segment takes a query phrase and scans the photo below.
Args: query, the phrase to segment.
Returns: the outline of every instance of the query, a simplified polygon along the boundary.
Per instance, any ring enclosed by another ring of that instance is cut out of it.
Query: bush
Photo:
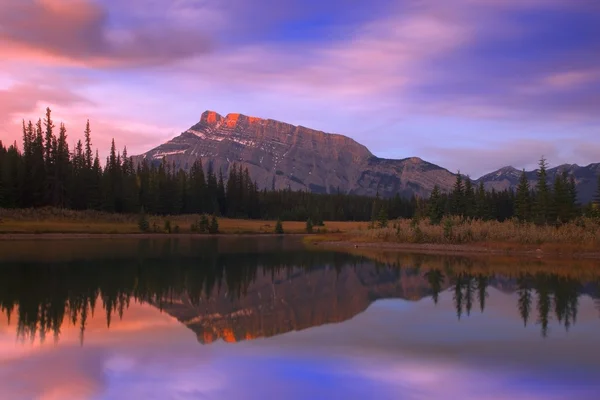
[[[280,219],[278,219],[275,228],[275,233],[278,234],[283,234],[284,232],[282,223]]]
[[[141,232],[148,232],[150,229],[150,225],[146,215],[143,206],[140,211],[140,213],[138,221],[138,226]]]
[[[211,219],[210,223],[208,227],[208,232],[211,234],[215,234],[219,233],[219,227],[218,222],[216,216],[213,215]]]
[[[309,218],[306,223],[306,232],[310,234],[311,233],[313,233],[313,224],[310,218]]]
[[[200,218],[199,222],[198,223],[198,232],[202,233],[206,233],[209,232],[209,221],[207,216],[203,214]],[[218,223],[216,223],[217,229],[218,232]],[[213,218],[215,218],[214,215]]]

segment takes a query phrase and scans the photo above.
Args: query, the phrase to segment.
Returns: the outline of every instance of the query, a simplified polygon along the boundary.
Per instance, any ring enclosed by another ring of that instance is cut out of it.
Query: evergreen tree
[[[558,223],[564,223],[571,219],[571,210],[572,208],[569,190],[568,176],[565,170],[563,174],[557,173],[555,177],[553,191],[553,198],[550,216],[551,221],[555,221]]]
[[[207,197],[205,201],[206,212],[213,214],[219,213],[219,207],[217,198],[218,190],[218,184],[217,179],[214,172],[212,161],[208,163],[207,176],[207,186],[206,195]]]
[[[460,171],[458,171],[456,180],[453,189],[451,196],[451,211],[453,215],[464,216],[465,214],[465,192],[462,175],[461,176]]]
[[[387,209],[384,207],[380,207],[380,208],[377,219],[378,227],[381,228],[387,227],[388,223],[388,216]]]
[[[569,213],[569,219],[571,220],[577,217],[579,214],[578,194],[577,190],[575,177],[572,174],[569,178],[568,186],[569,200],[569,207],[568,205]]]
[[[225,187],[223,175],[222,170],[219,170],[219,176],[217,186],[217,194],[216,192],[217,201],[219,208],[220,215],[226,215],[227,213],[227,208],[225,191]]]
[[[517,189],[516,198],[516,216],[520,222],[530,221],[531,206],[530,189],[529,182],[527,178],[525,170],[523,169],[519,182]]]
[[[476,218],[484,220],[489,218],[489,210],[487,197],[483,182],[480,182],[478,186],[475,198],[476,208]]]
[[[539,224],[544,224],[548,222],[550,215],[550,190],[547,181],[547,163],[544,157],[542,157],[539,162],[539,168],[537,172],[536,194],[535,211],[535,221]]]
[[[476,215],[476,203],[475,192],[473,187],[472,182],[468,175],[465,180],[464,189],[464,215],[470,218],[474,218]]]
[[[443,201],[440,190],[438,185],[435,185],[433,190],[430,196],[428,206],[428,216],[432,224],[436,224],[436,225],[440,223],[443,217],[444,211]]]
[[[70,159],[70,154],[67,139],[66,129],[65,125],[61,123],[54,156],[54,186],[53,205],[60,207],[65,207],[69,206],[68,202],[70,197],[68,191],[70,187],[71,170]]]
[[[600,208],[600,174],[597,179],[597,186],[596,191],[594,197],[593,203],[599,208]]]
[[[211,218],[211,220],[208,229],[209,233],[214,234],[220,233],[219,232],[219,225],[217,219],[215,215],[214,214]]]
[[[311,219],[309,218],[306,223],[306,232],[310,234],[313,233],[313,224]]]
[[[283,234],[284,232],[282,222],[280,219],[278,219],[275,226],[274,232],[277,234]]]

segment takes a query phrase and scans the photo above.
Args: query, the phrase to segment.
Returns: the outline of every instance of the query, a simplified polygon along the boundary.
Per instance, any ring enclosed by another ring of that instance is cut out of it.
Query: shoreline
[[[549,257],[564,259],[600,259],[600,251],[562,250],[558,248],[550,250],[521,246],[514,243],[515,247],[499,248],[484,244],[452,244],[418,243],[376,242],[356,242],[346,239],[336,240],[331,237],[331,240],[315,241],[308,240],[304,243],[308,247],[336,248],[341,250],[364,249],[442,255],[525,256],[534,257],[539,259]],[[278,234],[266,232],[227,232],[215,234],[185,232],[181,233],[75,233],[41,232],[43,233],[0,233],[0,241],[55,240],[116,239],[145,239],[188,238],[251,237],[304,237],[309,238],[314,235],[303,233],[292,233]]]
[[[51,233],[0,233],[0,241],[40,240],[61,240],[84,239],[145,239],[158,238],[162,239],[167,238],[188,238],[233,237],[256,236],[260,237],[295,236],[299,237],[305,235],[300,233],[289,233],[285,234],[265,233],[250,232],[244,233],[220,233],[216,234],[200,233],[57,233],[53,232]]]
[[[402,243],[380,242],[362,242],[358,243],[347,240],[333,241],[329,241],[315,242],[312,244],[329,248],[356,249],[366,249],[403,252],[410,252],[423,254],[446,255],[474,255],[507,256],[532,256],[541,259],[541,258],[550,257],[562,259],[600,259],[600,251],[545,251],[539,248],[534,249],[528,248],[515,248],[505,249],[493,248],[484,245],[470,244]]]

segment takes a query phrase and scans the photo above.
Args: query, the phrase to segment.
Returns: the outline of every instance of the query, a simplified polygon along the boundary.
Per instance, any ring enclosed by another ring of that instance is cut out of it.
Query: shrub
[[[278,234],[283,234],[284,232],[282,223],[280,219],[278,219],[275,228],[275,233]]]
[[[309,218],[306,223],[306,232],[310,234],[311,233],[313,233],[313,224],[310,218]]]
[[[215,234],[219,233],[219,227],[217,218],[213,215],[211,219],[210,223],[208,227],[208,232],[211,234]]]
[[[140,211],[138,222],[138,226],[141,232],[148,232],[150,229],[150,225],[146,215],[143,206]]]
[[[209,232],[209,221],[207,216],[203,214],[200,218],[200,219],[198,223],[198,232],[202,233],[206,233]],[[218,232],[218,224],[215,219],[216,226]],[[215,218],[214,215],[213,218]]]

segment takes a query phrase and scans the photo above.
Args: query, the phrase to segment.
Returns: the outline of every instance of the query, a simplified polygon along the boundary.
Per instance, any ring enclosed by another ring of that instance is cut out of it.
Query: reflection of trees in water
[[[423,256],[416,257],[411,265],[398,261],[394,266],[343,253],[304,250],[236,253],[218,253],[213,243],[198,247],[181,257],[176,244],[161,244],[160,249],[150,248],[148,242],[141,242],[136,255],[115,260],[86,260],[63,263],[22,263],[0,264],[0,307],[17,326],[19,338],[44,341],[49,334],[58,339],[62,325],[68,323],[79,327],[82,343],[87,321],[102,309],[109,327],[114,317],[122,318],[131,301],[150,302],[160,308],[185,294],[194,305],[223,292],[233,299],[245,298],[250,286],[259,276],[268,276],[275,285],[282,275],[291,280],[313,269],[327,267],[339,272],[346,268],[358,268],[367,262],[382,281],[398,283],[401,277],[425,279],[428,290],[418,287],[418,296],[431,295],[434,303],[438,303],[440,293],[450,287],[458,319],[469,316],[475,307],[484,313],[489,286],[516,292],[518,296],[517,306],[525,326],[533,320],[539,324],[543,336],[547,335],[551,314],[568,330],[576,321],[579,296],[583,293],[584,285],[579,280],[545,273],[521,274],[516,279],[507,279],[491,273],[469,272],[470,265],[461,265],[460,269],[446,258],[442,259],[441,267],[433,268]],[[600,301],[596,299],[596,304],[600,311]]]
[[[540,326],[542,336],[547,337],[552,310],[556,319],[567,331],[576,321],[579,297],[584,289],[582,283],[576,279],[550,274],[537,273],[533,276],[529,274],[521,274],[515,279],[514,286],[518,295],[517,306],[525,327],[530,320],[534,298],[537,315],[537,322]],[[473,299],[473,291],[477,291],[481,311],[483,312],[487,295],[487,288],[496,277],[479,274],[471,274],[467,272],[456,273],[453,279],[453,299],[458,320],[465,314],[469,316],[471,311]],[[437,297],[433,300],[437,303]]]
[[[122,318],[131,301],[150,302],[162,309],[162,305],[185,294],[195,306],[201,301],[224,291],[233,299],[244,297],[251,283],[261,274],[268,276],[273,280],[282,273],[290,279],[306,270],[317,268],[330,268],[340,271],[345,267],[356,267],[365,262],[364,258],[341,253],[297,251],[247,254],[219,253],[210,248],[199,249],[197,257],[179,258],[176,252],[165,249],[163,256],[156,258],[143,258],[144,251],[135,259],[111,261],[84,261],[68,263],[25,264],[21,263],[0,264],[0,308],[7,316],[9,322],[16,320],[18,336],[22,339],[45,341],[50,333],[58,340],[61,326],[66,322],[80,327],[80,340],[82,341],[88,319],[98,311],[96,302],[99,298],[109,328],[114,315]]]

